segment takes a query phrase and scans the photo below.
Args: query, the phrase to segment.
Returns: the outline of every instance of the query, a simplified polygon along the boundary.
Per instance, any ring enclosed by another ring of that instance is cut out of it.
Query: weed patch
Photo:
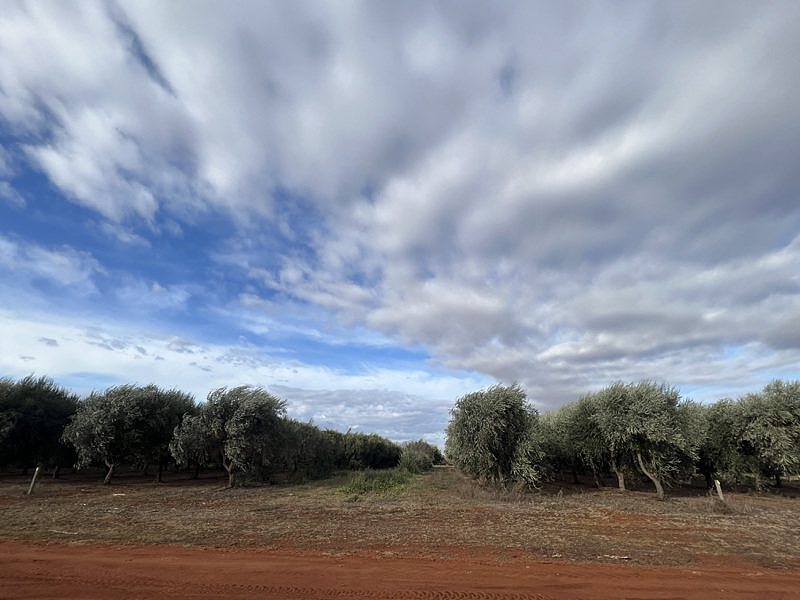
[[[403,467],[383,470],[366,470],[353,473],[349,482],[340,488],[342,492],[350,496],[352,501],[356,501],[367,495],[372,494],[383,496],[394,496],[404,491],[413,480],[415,475]]]

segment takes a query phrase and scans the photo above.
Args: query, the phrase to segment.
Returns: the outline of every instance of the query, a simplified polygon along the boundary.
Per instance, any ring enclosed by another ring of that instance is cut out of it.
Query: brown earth
[[[777,494],[730,493],[724,506],[695,488],[676,488],[666,502],[659,502],[649,490],[620,493],[616,489],[561,485],[532,494],[490,490],[450,470],[419,477],[410,485],[382,495],[351,496],[342,489],[347,476],[303,485],[268,486],[221,490],[222,479],[215,476],[192,482],[179,473],[162,486],[135,475],[122,476],[110,487],[99,485],[95,475],[68,475],[62,481],[42,480],[33,496],[23,495],[29,479],[18,476],[0,477],[0,598],[198,598],[202,597],[331,598],[800,598],[800,546],[797,535],[800,507],[796,487]]]
[[[509,559],[465,554],[454,548],[449,557],[411,556],[398,557],[373,552],[337,556],[318,552],[204,549],[164,546],[43,545],[26,542],[0,542],[0,596],[9,599],[44,599],[83,598],[87,599],[158,598],[194,599],[207,598],[333,599],[348,598],[430,600],[441,599],[605,599],[638,598],[732,599],[757,597],[764,600],[800,597],[800,576],[795,572],[746,566],[638,567],[544,561],[527,555]]]

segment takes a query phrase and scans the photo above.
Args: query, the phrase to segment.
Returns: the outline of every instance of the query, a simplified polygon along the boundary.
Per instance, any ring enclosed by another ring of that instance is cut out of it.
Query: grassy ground
[[[0,477],[0,538],[65,542],[172,543],[191,545],[315,549],[333,553],[376,551],[391,554],[446,554],[451,547],[509,557],[521,552],[547,557],[610,562],[619,560],[648,564],[688,564],[734,558],[767,566],[797,566],[800,562],[797,526],[800,521],[800,498],[769,494],[729,494],[726,507],[698,490],[673,490],[670,499],[660,503],[651,492],[620,492],[610,487],[599,491],[587,486],[549,487],[532,494],[487,490],[451,469],[439,469],[375,492],[350,474],[302,485],[270,486],[223,490],[224,479],[215,477],[193,481],[177,476],[161,486],[136,476],[122,477],[109,488],[84,475],[67,475],[60,481],[42,480],[33,496],[24,496],[29,479],[18,476]]]

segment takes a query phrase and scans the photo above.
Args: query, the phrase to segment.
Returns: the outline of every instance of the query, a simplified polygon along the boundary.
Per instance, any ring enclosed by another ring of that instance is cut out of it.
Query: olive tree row
[[[800,474],[800,382],[772,381],[760,393],[749,394],[735,401],[725,399],[710,405],[702,405],[682,397],[675,387],[651,381],[615,383],[541,417],[525,403],[525,393],[517,386],[497,386],[461,397],[452,411],[446,447],[448,458],[464,472],[503,484],[509,481],[520,481],[534,485],[540,480],[560,474],[591,473],[597,486],[605,473],[615,474],[619,489],[626,490],[626,476],[643,476],[651,481],[659,497],[663,498],[665,484],[688,480],[696,474],[703,475],[710,487],[715,479],[737,483],[748,477],[758,489],[766,476],[774,479],[777,486],[788,476]]]
[[[326,476],[336,469],[386,468],[396,466],[400,456],[400,446],[380,436],[320,429],[314,425],[289,419],[286,414],[286,403],[261,388],[242,386],[230,389],[220,388],[210,393],[207,400],[195,414],[187,414],[175,431],[170,447],[173,456],[179,464],[192,466],[196,469],[212,465],[221,465],[228,474],[230,487],[235,486],[237,474],[267,482],[279,474],[288,479],[316,478]]]
[[[660,499],[664,496],[664,483],[680,477],[693,470],[702,440],[703,429],[698,405],[682,398],[675,388],[649,380],[636,383],[615,383],[596,393],[587,395],[558,411],[550,422],[552,429],[549,437],[561,442],[547,455],[553,471],[563,471],[566,464],[574,474],[577,470],[590,470],[598,483],[598,474],[610,471],[615,474],[620,489],[626,489],[625,473],[640,472],[652,482]]]
[[[237,482],[238,475],[262,481],[270,481],[278,475],[285,479],[301,479],[325,476],[336,468],[383,468],[397,465],[401,450],[397,444],[375,435],[323,431],[314,425],[287,418],[285,402],[259,387],[220,388],[211,392],[204,403],[197,406],[191,396],[177,390],[162,390],[154,385],[144,386],[122,385],[92,395],[77,404],[77,410],[64,430],[63,439],[75,447],[78,467],[101,463],[107,470],[104,482],[109,483],[115,471],[122,463],[142,466],[158,465],[158,482],[168,461],[193,468],[195,477],[201,468],[216,467],[226,470],[230,487]]]
[[[734,401],[725,399],[705,408],[702,415],[705,425],[705,431],[700,450],[699,471],[709,480],[714,477],[734,482],[749,478],[757,489],[761,488],[764,478],[773,478],[777,487],[781,486],[784,478],[800,474],[800,381],[789,382],[776,380],[766,385],[762,392],[748,394]]]

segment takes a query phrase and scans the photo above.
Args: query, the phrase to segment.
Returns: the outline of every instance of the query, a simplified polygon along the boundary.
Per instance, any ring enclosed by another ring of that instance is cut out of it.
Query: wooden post
[[[714,483],[718,497],[719,497],[720,501],[725,502],[722,491],[720,481],[715,479]]]
[[[37,480],[40,471],[40,467],[38,466],[37,466],[32,477],[32,479],[29,487],[27,493],[28,496],[31,495]]]

